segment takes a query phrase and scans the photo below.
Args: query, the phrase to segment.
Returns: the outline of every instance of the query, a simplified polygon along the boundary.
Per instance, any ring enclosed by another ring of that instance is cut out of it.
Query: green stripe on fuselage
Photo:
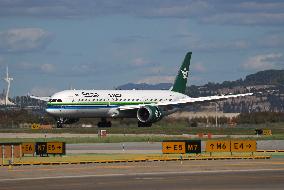
[[[47,105],[132,105],[147,104],[158,103],[156,102],[75,102],[77,103],[72,102],[68,103],[58,102],[48,102]]]

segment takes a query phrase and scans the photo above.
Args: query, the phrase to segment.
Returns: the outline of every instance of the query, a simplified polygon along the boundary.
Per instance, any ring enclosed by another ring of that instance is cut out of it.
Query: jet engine
[[[140,122],[145,123],[153,123],[158,121],[163,118],[161,111],[158,107],[154,106],[146,105],[147,106],[140,107],[137,111],[137,117]]]

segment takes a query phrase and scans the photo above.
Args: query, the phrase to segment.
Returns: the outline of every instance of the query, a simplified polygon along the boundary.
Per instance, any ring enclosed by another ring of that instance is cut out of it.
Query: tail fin
[[[186,55],[184,60],[180,68],[177,76],[176,77],[175,81],[171,90],[171,91],[178,92],[184,94],[186,89],[186,85],[189,72],[189,68],[192,52],[188,52]]]

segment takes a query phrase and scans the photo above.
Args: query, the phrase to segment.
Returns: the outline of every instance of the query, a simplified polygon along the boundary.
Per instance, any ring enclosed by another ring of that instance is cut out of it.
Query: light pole
[[[218,104],[215,102],[211,102],[215,104],[215,127],[218,127],[218,116],[217,118]]]

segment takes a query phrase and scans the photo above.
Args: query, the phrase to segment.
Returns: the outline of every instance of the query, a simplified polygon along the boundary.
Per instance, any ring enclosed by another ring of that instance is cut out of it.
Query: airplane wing
[[[39,100],[47,102],[49,101],[50,97],[41,97],[33,96],[29,96],[30,98]]]
[[[241,97],[253,95],[253,93],[245,93],[245,94],[227,95],[213,96],[203,97],[193,98],[189,97],[184,99],[181,99],[177,101],[167,101],[150,104],[147,105],[158,106],[170,106],[168,105],[175,106],[185,106],[196,103],[207,102],[213,102],[217,100],[223,100],[231,98]],[[119,107],[119,110],[126,110],[137,109],[143,106],[145,106],[145,104],[140,104],[138,105],[128,105]]]

